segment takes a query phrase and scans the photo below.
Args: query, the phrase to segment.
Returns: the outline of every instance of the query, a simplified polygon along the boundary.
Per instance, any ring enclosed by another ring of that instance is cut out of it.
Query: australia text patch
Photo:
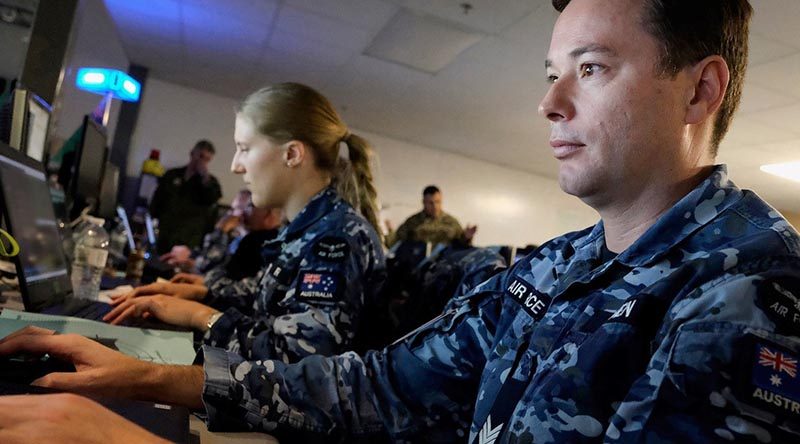
[[[539,292],[529,283],[521,279],[514,277],[506,290],[506,294],[510,296],[517,302],[518,302],[527,313],[536,320],[541,320],[548,308],[552,299],[549,295]]]
[[[338,300],[340,292],[342,289],[342,280],[339,274],[323,271],[305,271],[300,273],[298,281],[296,293],[298,298],[309,301],[328,302],[334,302]]]
[[[798,355],[769,341],[754,341],[754,348],[750,365],[752,366],[751,383],[748,391],[752,399],[756,404],[780,414],[796,416],[800,416],[800,378],[798,378]]]
[[[334,262],[341,262],[345,260],[349,253],[349,246],[345,239],[337,237],[332,237],[324,237],[315,243],[313,250],[314,255],[324,260]]]

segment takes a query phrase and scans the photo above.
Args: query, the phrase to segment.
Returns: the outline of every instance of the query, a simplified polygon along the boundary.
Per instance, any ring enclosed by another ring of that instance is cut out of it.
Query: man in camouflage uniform
[[[456,243],[462,245],[469,245],[478,227],[469,226],[464,230],[456,218],[444,212],[442,208],[442,194],[438,187],[431,185],[423,189],[423,210],[409,217],[395,232],[387,220],[387,227],[389,232],[386,237],[386,244],[390,247],[400,241],[408,241],[427,242],[435,244],[447,244]]]
[[[552,123],[554,152],[560,161],[560,184],[599,210],[603,220],[595,226],[548,241],[527,258],[452,302],[444,314],[380,352],[309,358],[290,366],[277,361],[248,361],[219,349],[203,348],[204,372],[192,367],[171,368],[111,359],[112,351],[90,361],[102,348],[90,342],[33,331],[0,344],[0,354],[24,350],[58,350],[88,364],[93,372],[132,377],[123,384],[104,383],[107,393],[145,383],[158,373],[160,382],[183,378],[189,382],[166,393],[146,393],[153,398],[206,408],[211,429],[265,430],[289,442],[375,442],[383,437],[396,442],[558,443],[599,442],[797,442],[800,437],[800,385],[797,369],[800,347],[800,236],[781,216],[752,192],[740,190],[729,180],[725,166],[713,166],[714,154],[736,105],[746,63],[747,27],[751,10],[746,0],[710,0],[702,2],[667,2],[659,0],[571,0],[556,23],[547,65],[551,86],[539,109]],[[610,211],[627,196],[642,197],[632,211]],[[46,386],[71,387],[54,374]],[[701,46],[687,61],[669,59]]]

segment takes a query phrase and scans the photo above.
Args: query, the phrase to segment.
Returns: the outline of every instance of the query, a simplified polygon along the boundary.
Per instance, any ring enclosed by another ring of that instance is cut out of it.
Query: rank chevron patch
[[[496,441],[499,436],[504,424],[500,424],[496,427],[492,429],[491,418],[491,414],[487,419],[479,434],[479,444],[492,444]]]

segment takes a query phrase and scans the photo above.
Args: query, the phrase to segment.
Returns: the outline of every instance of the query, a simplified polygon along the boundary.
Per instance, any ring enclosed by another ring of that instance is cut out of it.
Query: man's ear
[[[307,147],[300,141],[293,140],[288,142],[284,145],[284,160],[287,167],[295,167],[301,165],[308,155]]]
[[[685,124],[698,124],[715,114],[724,99],[730,79],[730,72],[724,59],[718,55],[713,55],[705,58],[690,68],[689,76],[692,83],[692,88],[689,93],[685,119]]]

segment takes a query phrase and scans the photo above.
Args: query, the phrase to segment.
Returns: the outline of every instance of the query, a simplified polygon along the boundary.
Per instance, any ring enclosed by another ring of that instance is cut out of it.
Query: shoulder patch
[[[299,299],[312,302],[323,302],[334,303],[338,301],[344,288],[341,276],[340,274],[328,271],[302,271],[299,275],[297,283],[296,296]]]
[[[798,377],[798,354],[769,340],[753,337],[749,344],[749,349],[747,355],[747,366],[749,371],[743,372],[743,378],[739,382],[739,396],[743,397],[741,400],[782,417],[790,416],[796,420],[800,417],[800,377]]]
[[[313,254],[320,259],[332,262],[343,262],[347,257],[350,251],[349,245],[344,238],[331,236],[326,236],[317,241],[312,248]]]
[[[537,321],[542,319],[552,301],[550,296],[535,289],[535,287],[522,279],[514,276],[506,290],[506,295],[511,297],[515,301],[532,317]]]
[[[776,331],[794,336],[800,335],[800,283],[783,279],[785,280],[770,280],[764,283],[759,290],[759,304],[769,318],[776,323],[777,328]]]

